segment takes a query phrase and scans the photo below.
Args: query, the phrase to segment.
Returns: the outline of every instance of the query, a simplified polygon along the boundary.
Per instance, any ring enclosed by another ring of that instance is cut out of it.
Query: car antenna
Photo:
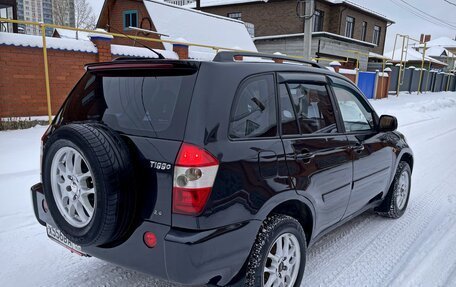
[[[127,37],[127,38],[136,42],[143,46],[145,48],[151,51],[157,55],[159,59],[165,59],[165,57],[160,53],[156,51],[142,42],[132,38],[128,35],[111,26],[108,24],[105,26],[109,29],[113,29],[116,32],[121,34]]]

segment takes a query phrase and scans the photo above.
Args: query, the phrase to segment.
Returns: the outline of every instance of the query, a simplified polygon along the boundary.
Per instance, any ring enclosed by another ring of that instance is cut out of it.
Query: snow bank
[[[418,112],[430,112],[437,111],[448,108],[452,108],[456,106],[456,99],[454,98],[443,98],[439,99],[422,101],[415,103],[408,103],[404,106],[407,108],[414,110]]]

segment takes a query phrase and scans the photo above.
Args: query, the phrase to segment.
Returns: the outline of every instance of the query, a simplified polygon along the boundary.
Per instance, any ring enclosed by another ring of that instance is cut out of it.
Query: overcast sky
[[[433,39],[443,36],[454,38],[456,35],[456,29],[453,29],[430,23],[418,17],[411,12],[412,8],[406,6],[402,1],[407,2],[429,14],[437,18],[456,26],[456,6],[447,3],[443,0],[351,0],[351,1],[384,15],[388,18],[396,22],[396,23],[389,27],[387,33],[387,40],[385,50],[387,52],[393,49],[395,36],[397,33],[408,34],[412,37],[418,39],[421,33],[431,34]],[[104,0],[90,0],[96,13],[98,14],[103,4]],[[451,2],[456,3],[456,0],[448,0]],[[394,3],[399,3],[401,6]]]

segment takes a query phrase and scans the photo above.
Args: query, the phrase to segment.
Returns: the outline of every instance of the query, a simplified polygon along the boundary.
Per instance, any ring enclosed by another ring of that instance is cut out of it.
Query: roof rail
[[[271,60],[278,59],[284,60],[288,62],[292,62],[310,65],[315,68],[320,68],[324,69],[325,67],[315,62],[306,60],[299,59],[282,55],[268,54],[265,53],[249,52],[223,51],[217,53],[213,60],[215,62],[235,62],[234,57],[237,56],[251,57],[271,59]]]

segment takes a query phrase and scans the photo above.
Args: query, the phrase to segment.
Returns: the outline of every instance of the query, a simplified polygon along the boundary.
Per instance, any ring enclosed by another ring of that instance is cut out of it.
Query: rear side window
[[[88,73],[80,82],[71,95],[63,116],[63,121],[84,121],[89,120],[102,121],[112,128],[127,134],[179,140],[183,138],[184,131],[191,95],[195,79],[195,74],[158,76],[154,76],[145,72],[124,74],[118,72],[114,73],[92,74]]]
[[[273,137],[277,135],[277,122],[274,83],[274,79],[273,75],[264,75],[251,78],[241,84],[235,99],[230,122],[229,134],[231,138],[244,138],[267,137]]]
[[[321,84],[295,83],[288,83],[286,84],[281,84],[280,94],[281,104],[282,129],[284,135],[308,134],[323,133],[337,133],[337,126],[334,112],[328,91],[326,86]],[[297,127],[291,122],[294,118],[297,122]],[[291,101],[291,103],[286,102]]]

